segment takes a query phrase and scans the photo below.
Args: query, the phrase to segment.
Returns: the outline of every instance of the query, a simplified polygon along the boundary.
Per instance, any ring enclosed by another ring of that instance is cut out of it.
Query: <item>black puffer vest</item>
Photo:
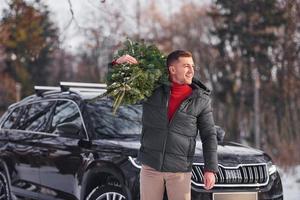
[[[193,79],[191,86],[193,90],[191,95],[185,100],[181,104],[169,122],[167,115],[170,92],[170,85],[162,85],[155,89],[153,93],[143,104],[143,125],[141,141],[141,145],[139,153],[139,160],[143,163],[159,171],[166,172],[190,172],[192,167],[192,163],[195,150],[196,141],[196,137],[199,131],[203,146],[203,153],[205,165],[205,170],[217,172],[217,141],[209,94],[210,92],[200,81]]]

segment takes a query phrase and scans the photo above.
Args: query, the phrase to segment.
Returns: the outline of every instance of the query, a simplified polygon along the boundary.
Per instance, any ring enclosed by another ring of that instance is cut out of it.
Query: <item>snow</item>
[[[282,169],[280,168],[278,169],[281,176],[282,183],[283,187],[284,196],[284,200],[299,200],[300,198],[300,165],[297,165],[299,166],[288,168],[290,169]]]

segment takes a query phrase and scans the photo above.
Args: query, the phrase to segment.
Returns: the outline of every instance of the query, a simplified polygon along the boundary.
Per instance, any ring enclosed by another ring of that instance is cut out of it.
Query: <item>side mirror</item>
[[[79,134],[81,130],[81,127],[76,124],[77,123],[68,122],[66,123],[64,123],[57,125],[56,130],[55,132],[58,133],[59,136],[71,138],[78,138],[80,137]]]
[[[225,134],[225,131],[219,126],[215,125],[215,127],[217,135],[217,141],[219,142],[223,142]]]

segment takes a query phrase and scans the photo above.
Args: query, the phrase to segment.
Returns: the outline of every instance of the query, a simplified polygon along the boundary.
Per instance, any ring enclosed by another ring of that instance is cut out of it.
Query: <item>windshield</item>
[[[112,104],[113,102],[109,99],[102,99],[95,102],[91,102],[87,103],[87,111],[90,117],[93,129],[97,139],[104,138],[123,138],[136,137],[140,135],[142,126],[141,120],[142,116],[142,105],[134,105],[120,106],[117,111],[115,115],[112,112]]]

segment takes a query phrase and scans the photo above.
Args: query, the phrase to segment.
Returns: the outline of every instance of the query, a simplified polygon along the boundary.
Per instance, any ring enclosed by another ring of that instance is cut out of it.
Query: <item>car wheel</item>
[[[90,193],[86,199],[87,200],[126,200],[124,193],[121,188],[113,186],[100,186],[102,187],[97,187],[93,189],[91,193]]]
[[[5,172],[1,171],[0,172],[0,200],[9,200],[11,199],[10,195],[10,191],[8,183],[8,180]]]

